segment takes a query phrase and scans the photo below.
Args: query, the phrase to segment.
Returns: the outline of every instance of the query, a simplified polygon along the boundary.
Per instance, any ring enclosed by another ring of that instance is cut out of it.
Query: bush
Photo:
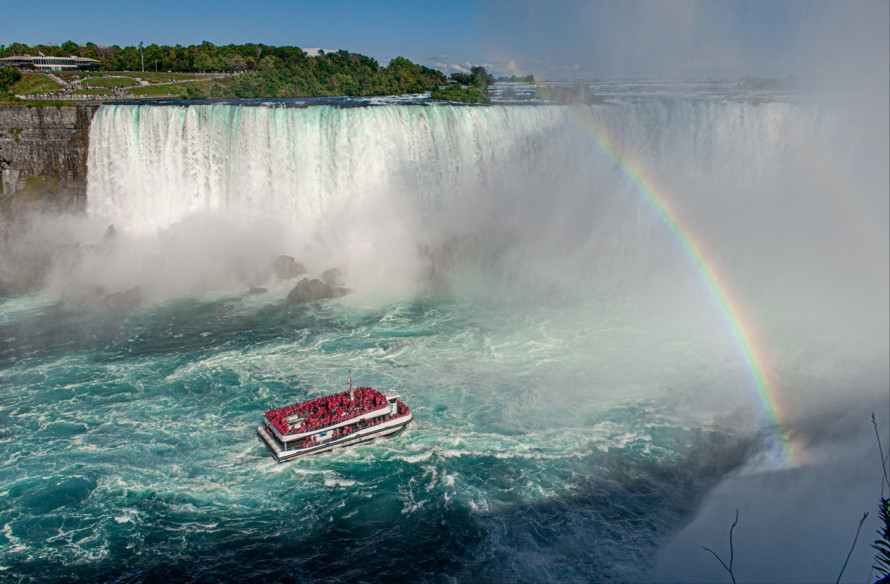
[[[464,103],[490,103],[490,99],[486,91],[476,87],[462,88],[457,84],[431,91],[431,99]]]
[[[15,67],[2,67],[0,70],[0,93],[9,91],[13,84],[14,84],[21,79],[21,74]]]

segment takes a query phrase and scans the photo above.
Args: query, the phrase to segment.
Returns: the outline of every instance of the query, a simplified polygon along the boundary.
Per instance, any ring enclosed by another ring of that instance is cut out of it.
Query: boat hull
[[[409,424],[413,418],[413,414],[409,413],[387,423],[365,429],[357,433],[342,437],[323,444],[319,444],[305,448],[293,449],[283,449],[279,442],[264,424],[257,428],[258,438],[271,450],[276,461],[280,463],[304,457],[331,451],[340,448],[370,441],[380,437],[395,434]]]

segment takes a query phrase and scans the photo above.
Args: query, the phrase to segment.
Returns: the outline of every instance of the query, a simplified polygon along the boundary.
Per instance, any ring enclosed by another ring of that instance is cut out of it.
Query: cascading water
[[[87,216],[46,220],[28,241],[57,249],[44,291],[0,304],[0,421],[2,490],[0,573],[36,579],[223,581],[262,578],[274,581],[634,581],[683,577],[684,569],[656,557],[691,520],[711,489],[745,475],[789,480],[773,438],[790,438],[801,463],[818,469],[821,450],[810,422],[834,403],[827,388],[846,387],[854,410],[871,405],[887,377],[887,227],[868,219],[885,207],[868,158],[839,160],[833,145],[856,137],[834,112],[803,99],[752,99],[744,91],[708,98],[676,92],[640,99],[624,94],[593,105],[279,107],[224,104],[179,106],[103,106],[92,121]],[[351,368],[357,383],[400,389],[416,418],[409,430],[394,439],[284,465],[275,464],[253,433],[266,409],[338,390]],[[338,267],[353,293],[335,301],[295,306],[285,300],[295,281],[277,279],[271,264],[278,255],[292,255],[314,275]],[[775,384],[783,415],[775,428],[753,378],[758,368]],[[796,571],[804,579],[836,569],[830,558]],[[677,552],[688,564],[714,561],[699,549]],[[741,338],[729,329],[739,319],[754,332]],[[840,187],[857,193],[844,203],[834,197]],[[704,250],[698,260],[684,244],[684,237]],[[691,579],[722,576],[686,568]],[[724,289],[707,286],[718,274]]]

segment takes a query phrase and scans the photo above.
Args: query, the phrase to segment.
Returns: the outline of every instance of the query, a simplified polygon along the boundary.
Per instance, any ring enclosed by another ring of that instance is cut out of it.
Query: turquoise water
[[[664,400],[631,400],[593,405],[561,403],[540,390],[540,378],[574,356],[555,340],[527,329],[542,324],[523,317],[516,332],[493,329],[492,322],[516,320],[492,306],[476,306],[451,299],[420,299],[371,310],[329,304],[304,307],[251,305],[251,298],[201,298],[113,314],[84,314],[54,306],[14,307],[4,303],[2,400],[3,568],[0,577],[23,575],[32,581],[172,579],[176,581],[224,581],[264,577],[285,581],[353,581],[389,577],[406,581],[437,581],[448,575],[470,580],[519,581],[635,580],[660,539],[676,527],[710,483],[744,460],[754,446],[750,439],[679,425]],[[277,464],[255,437],[255,428],[266,409],[339,389],[350,368],[357,381],[403,390],[417,420],[397,437],[293,463]],[[496,355],[519,341],[546,359],[504,363]]]
[[[674,560],[680,570],[659,573],[658,555],[695,523],[716,488],[764,477],[757,505],[801,488],[795,478],[834,467],[835,430],[818,416],[868,403],[887,377],[886,225],[854,218],[887,217],[871,159],[852,166],[829,150],[839,139],[856,142],[834,112],[802,99],[733,95],[639,94],[632,84],[594,105],[461,107],[410,105],[287,107],[236,104],[103,106],[91,128],[87,213],[76,217],[39,217],[3,241],[0,275],[42,284],[0,300],[0,581],[341,582],[614,582],[723,577],[723,572],[691,570],[714,560],[699,548],[725,536],[723,519]],[[393,438],[279,465],[254,434],[266,410],[341,390],[351,370],[354,383],[399,391],[416,418]],[[703,274],[626,168],[671,205],[679,226],[708,256],[752,334],[783,407],[782,428],[771,425],[748,362]],[[352,293],[336,300],[294,306],[285,299],[297,280],[280,279],[271,266],[282,253],[304,263],[311,278],[337,267]],[[776,432],[786,432],[811,471],[781,469],[774,449]],[[795,533],[786,537],[789,566],[811,566],[812,551],[794,551]],[[861,196],[835,201],[838,184]]]

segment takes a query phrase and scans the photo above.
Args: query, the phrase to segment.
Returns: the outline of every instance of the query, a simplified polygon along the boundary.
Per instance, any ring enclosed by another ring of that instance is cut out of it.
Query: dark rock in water
[[[110,224],[106,230],[106,231],[102,237],[101,241],[105,242],[111,240],[113,240],[116,236],[116,230],[113,224]]]
[[[280,279],[291,279],[306,273],[307,270],[303,264],[296,262],[292,256],[281,255],[274,261],[274,269],[276,276]]]
[[[127,291],[115,293],[107,295],[103,298],[102,303],[105,308],[114,309],[122,309],[135,307],[142,302],[143,298],[140,285]]]
[[[320,276],[323,282],[331,286],[344,286],[346,282],[344,272],[338,268],[334,268],[326,271]]]
[[[253,286],[249,289],[248,293],[252,295],[264,294],[268,292],[268,289],[263,287],[257,287]]]
[[[64,289],[61,294],[60,302],[66,308],[96,308],[102,303],[107,295],[105,288],[98,285],[89,284],[83,285],[73,285]]]
[[[350,289],[332,286],[318,279],[308,279],[304,278],[290,292],[287,298],[290,303],[304,303],[327,299],[338,298],[350,293]]]

